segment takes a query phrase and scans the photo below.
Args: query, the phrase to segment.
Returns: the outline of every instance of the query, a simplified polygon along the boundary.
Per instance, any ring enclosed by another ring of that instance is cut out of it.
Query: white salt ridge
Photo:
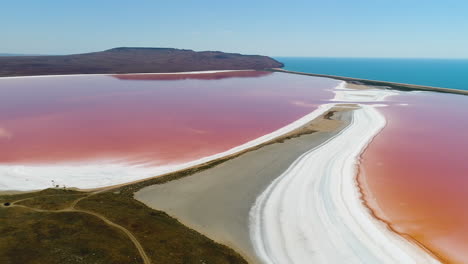
[[[380,263],[392,264],[397,263],[439,263],[437,260],[420,248],[394,233],[383,223],[373,217],[361,201],[356,179],[358,157],[372,139],[386,124],[384,117],[372,106],[362,105],[360,109],[353,111],[353,119],[350,125],[336,136],[320,146],[311,150],[300,157],[259,196],[251,211],[250,222],[251,239],[257,254],[262,261],[269,264],[306,263],[367,263],[371,264]],[[371,97],[378,101],[395,92],[379,90],[360,90],[340,89],[336,97],[339,101],[352,100],[369,102]]]
[[[236,153],[266,142],[296,129],[306,124],[312,120],[323,114],[336,104],[323,104],[314,111],[282,128],[246,143],[223,152],[186,163],[180,164],[171,164],[164,166],[152,167],[147,164],[135,165],[129,165],[121,162],[107,161],[80,163],[52,164],[22,165],[0,165],[0,190],[34,190],[52,187],[56,185],[70,187],[74,187],[84,189],[91,189],[121,184],[157,176],[176,171],[181,170]],[[339,87],[344,84],[340,82]]]
[[[346,102],[360,103],[369,102],[375,102],[384,101],[386,97],[394,95],[398,95],[400,92],[392,90],[374,89],[367,89],[359,90],[346,88],[346,83],[339,86],[335,88],[335,98],[331,100],[337,102],[341,101]]]

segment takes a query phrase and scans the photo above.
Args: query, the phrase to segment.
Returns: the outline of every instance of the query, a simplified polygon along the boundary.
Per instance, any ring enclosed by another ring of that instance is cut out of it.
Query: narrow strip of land
[[[286,70],[279,68],[269,69],[272,71],[303,75],[328,78],[345,81],[349,83],[355,83],[364,85],[385,87],[397,90],[410,91],[414,90],[419,91],[426,91],[446,93],[450,93],[464,95],[468,95],[468,91],[464,90],[460,90],[447,88],[427,86],[411,84],[400,83],[384,81],[372,80],[356,78],[340,76],[320,74],[300,72]]]
[[[252,236],[255,248],[264,263],[274,264],[291,263],[347,263],[354,264],[371,263],[404,264],[439,263],[438,260],[413,244],[389,230],[385,225],[372,217],[362,203],[361,196],[356,185],[356,166],[359,155],[370,141],[385,125],[385,119],[373,106],[362,105],[360,109],[354,111],[351,124],[337,135],[324,144],[307,152],[298,159],[260,195],[252,211]]]
[[[323,143],[349,124],[351,110],[355,108],[352,104],[333,108],[309,124],[304,135],[287,139],[284,143],[270,144],[248,152],[225,162],[213,168],[176,180],[160,185],[154,185],[144,188],[140,191],[135,193],[135,198],[156,209],[164,211],[188,226],[204,234],[218,242],[229,246],[238,252],[251,263],[260,263],[250,239],[249,228],[249,215],[250,209],[259,194],[296,159],[305,152]]]

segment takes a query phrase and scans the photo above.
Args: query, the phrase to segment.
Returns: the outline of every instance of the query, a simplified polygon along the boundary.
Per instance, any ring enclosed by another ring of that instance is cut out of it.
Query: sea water
[[[341,76],[404,83],[464,90],[468,90],[468,85],[466,80],[468,73],[468,59],[404,59],[382,58],[322,58],[300,57],[276,57],[276,59],[285,64],[284,69],[294,71]]]

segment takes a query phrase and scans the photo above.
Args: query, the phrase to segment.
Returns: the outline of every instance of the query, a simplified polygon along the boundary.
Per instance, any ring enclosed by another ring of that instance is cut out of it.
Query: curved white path
[[[264,263],[276,263],[280,264],[295,263],[370,263],[401,263],[439,263],[423,250],[390,231],[385,225],[372,217],[362,203],[355,179],[357,158],[369,142],[386,124],[384,117],[372,106],[364,105],[359,109],[354,111],[352,123],[338,135],[322,145],[304,154],[297,160],[259,196],[251,212],[251,236],[256,252]]]

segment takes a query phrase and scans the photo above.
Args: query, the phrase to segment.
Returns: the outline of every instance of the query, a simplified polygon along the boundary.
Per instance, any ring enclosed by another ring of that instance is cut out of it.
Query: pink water
[[[0,79],[0,164],[41,164],[116,159],[131,163],[149,163],[155,165],[188,161],[224,151],[276,130],[309,113],[325,100],[333,98],[332,88],[339,83],[333,80],[280,73],[244,71],[202,74],[75,76],[5,79]]]
[[[394,230],[418,242],[447,263],[468,263],[468,100],[468,96],[433,93],[413,93],[390,98],[394,102],[388,107],[380,109],[386,117],[388,124],[369,146],[362,156],[360,180],[363,184],[367,202],[380,218],[388,222]],[[403,107],[398,103],[410,104]]]
[[[74,161],[89,161],[115,159],[130,163],[148,163],[156,165],[193,160],[224,151],[276,130],[307,114],[334,97],[332,90],[339,82],[327,79],[280,73],[246,71],[203,74],[82,76],[0,79],[0,164],[53,164]],[[468,97],[456,95],[429,93],[417,93],[391,97],[390,107],[380,108],[389,123],[370,145],[362,156],[360,180],[363,184],[368,203],[378,216],[389,223],[394,230],[415,240],[444,260],[455,263],[468,263],[468,160],[468,118]],[[400,103],[410,104],[403,107]]]

